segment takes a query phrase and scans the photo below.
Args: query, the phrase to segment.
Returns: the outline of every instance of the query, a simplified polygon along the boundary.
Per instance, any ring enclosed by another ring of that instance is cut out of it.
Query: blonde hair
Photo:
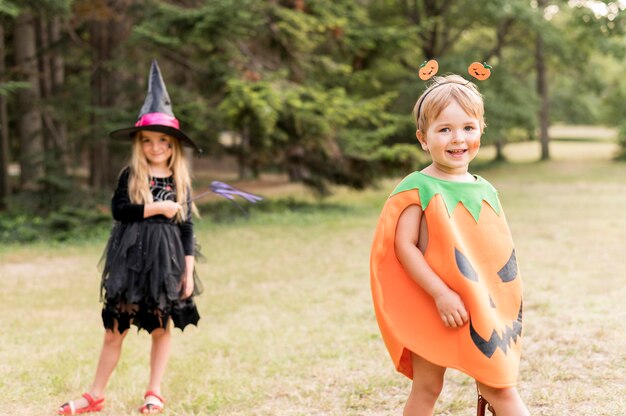
[[[139,204],[145,204],[154,202],[149,183],[150,174],[149,163],[143,151],[141,136],[141,130],[133,137],[132,150],[129,165],[130,168],[128,186],[129,197],[132,203]],[[167,134],[170,139],[170,143],[172,146],[172,155],[169,160],[168,167],[172,172],[176,194],[176,201],[184,205],[190,197],[191,183],[191,177],[187,161],[184,156],[184,151],[181,142],[177,139]],[[181,222],[187,220],[188,209],[182,209],[176,215],[176,221]],[[191,204],[191,212],[197,216],[199,216],[197,208],[193,202]]]
[[[458,75],[453,74],[445,76],[433,78],[434,82],[424,91],[415,104],[413,111],[413,116],[418,130],[425,134],[428,129],[429,123],[436,119],[440,114],[454,99],[468,115],[479,120],[481,133],[486,126],[484,118],[484,106],[483,97],[476,86],[471,82]]]

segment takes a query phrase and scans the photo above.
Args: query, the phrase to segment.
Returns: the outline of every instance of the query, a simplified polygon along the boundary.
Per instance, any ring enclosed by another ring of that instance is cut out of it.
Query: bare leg
[[[117,322],[114,330],[105,330],[103,344],[100,355],[94,380],[89,393],[95,400],[103,396],[107,383],[119,360],[124,339],[129,330],[127,330],[120,334],[117,330]],[[74,401],[75,407],[78,409],[88,406],[88,402],[82,397]]]
[[[483,396],[493,407],[496,412],[497,416],[530,416],[529,412],[518,393],[516,387],[504,388],[500,389],[487,386],[481,383],[477,382],[480,391]]]
[[[440,394],[443,387],[444,376],[446,368],[435,365],[417,355],[412,353],[413,377],[413,381],[411,391],[404,408],[403,416],[432,416],[433,414],[436,401]]]
[[[161,394],[161,384],[168,360],[170,352],[171,340],[171,334],[168,326],[166,329],[157,329],[152,332],[152,342],[150,368],[150,378],[147,390],[150,394],[144,397],[144,404],[140,409],[141,413],[151,414],[156,413],[160,413],[163,407],[163,403],[160,398]]]
[[[153,391],[160,395],[161,393],[161,384],[166,368],[169,357],[171,345],[171,335],[169,328],[164,329],[157,329],[152,332],[152,344],[150,366],[150,379],[148,387],[148,391]]]

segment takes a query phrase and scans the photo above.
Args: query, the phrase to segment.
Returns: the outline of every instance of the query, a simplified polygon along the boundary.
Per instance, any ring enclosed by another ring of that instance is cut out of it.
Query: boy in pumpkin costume
[[[412,389],[404,409],[404,416],[432,415],[436,401],[441,391],[446,367],[456,368],[475,378],[479,389],[479,415],[488,404],[492,413],[499,416],[530,415],[516,390],[521,344],[522,322],[522,288],[512,239],[495,188],[483,178],[468,172],[469,164],[477,154],[485,125],[483,100],[476,86],[456,74],[437,78],[418,100],[413,111],[417,127],[416,135],[422,148],[431,155],[432,162],[429,166],[404,178],[391,194],[384,207],[377,226],[371,254],[371,285],[377,320],[387,348],[397,370],[413,380]]]

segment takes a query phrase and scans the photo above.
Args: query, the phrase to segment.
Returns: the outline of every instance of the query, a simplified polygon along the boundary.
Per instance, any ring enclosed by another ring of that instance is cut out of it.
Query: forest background
[[[525,140],[540,140],[542,160],[550,159],[549,126],[555,124],[603,125],[620,128],[619,139],[626,143],[625,101],[626,1],[491,0],[487,1],[435,0],[0,0],[0,241],[32,241],[47,234],[60,239],[87,232],[93,225],[110,223],[107,202],[116,177],[128,154],[128,143],[115,143],[106,137],[112,129],[133,125],[144,97],[150,60],[157,58],[184,131],[205,150],[193,163],[226,158],[235,161],[239,178],[256,178],[265,173],[278,173],[309,186],[320,196],[328,195],[334,183],[362,189],[384,176],[406,173],[424,164],[427,157],[416,147],[410,110],[425,86],[416,73],[423,60],[437,58],[441,73],[453,72],[466,75],[471,61],[487,62],[494,68],[491,78],[479,86],[486,99],[487,127],[483,144],[496,146],[495,159],[503,159],[505,144]]]

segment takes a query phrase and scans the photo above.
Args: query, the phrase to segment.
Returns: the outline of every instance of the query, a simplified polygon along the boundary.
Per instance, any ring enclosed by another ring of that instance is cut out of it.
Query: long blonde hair
[[[129,197],[132,203],[139,204],[145,204],[154,202],[149,183],[150,174],[149,163],[143,151],[141,136],[141,131],[136,133],[133,139],[131,156],[129,164],[130,168],[128,186]],[[181,142],[177,139],[168,135],[172,149],[172,155],[169,160],[168,167],[172,172],[176,194],[176,201],[180,203],[184,206],[190,196],[191,184],[191,177],[188,165]],[[188,211],[199,217],[198,209],[192,201],[190,211],[187,209],[180,210],[176,215],[176,221],[181,222],[187,220]]]

